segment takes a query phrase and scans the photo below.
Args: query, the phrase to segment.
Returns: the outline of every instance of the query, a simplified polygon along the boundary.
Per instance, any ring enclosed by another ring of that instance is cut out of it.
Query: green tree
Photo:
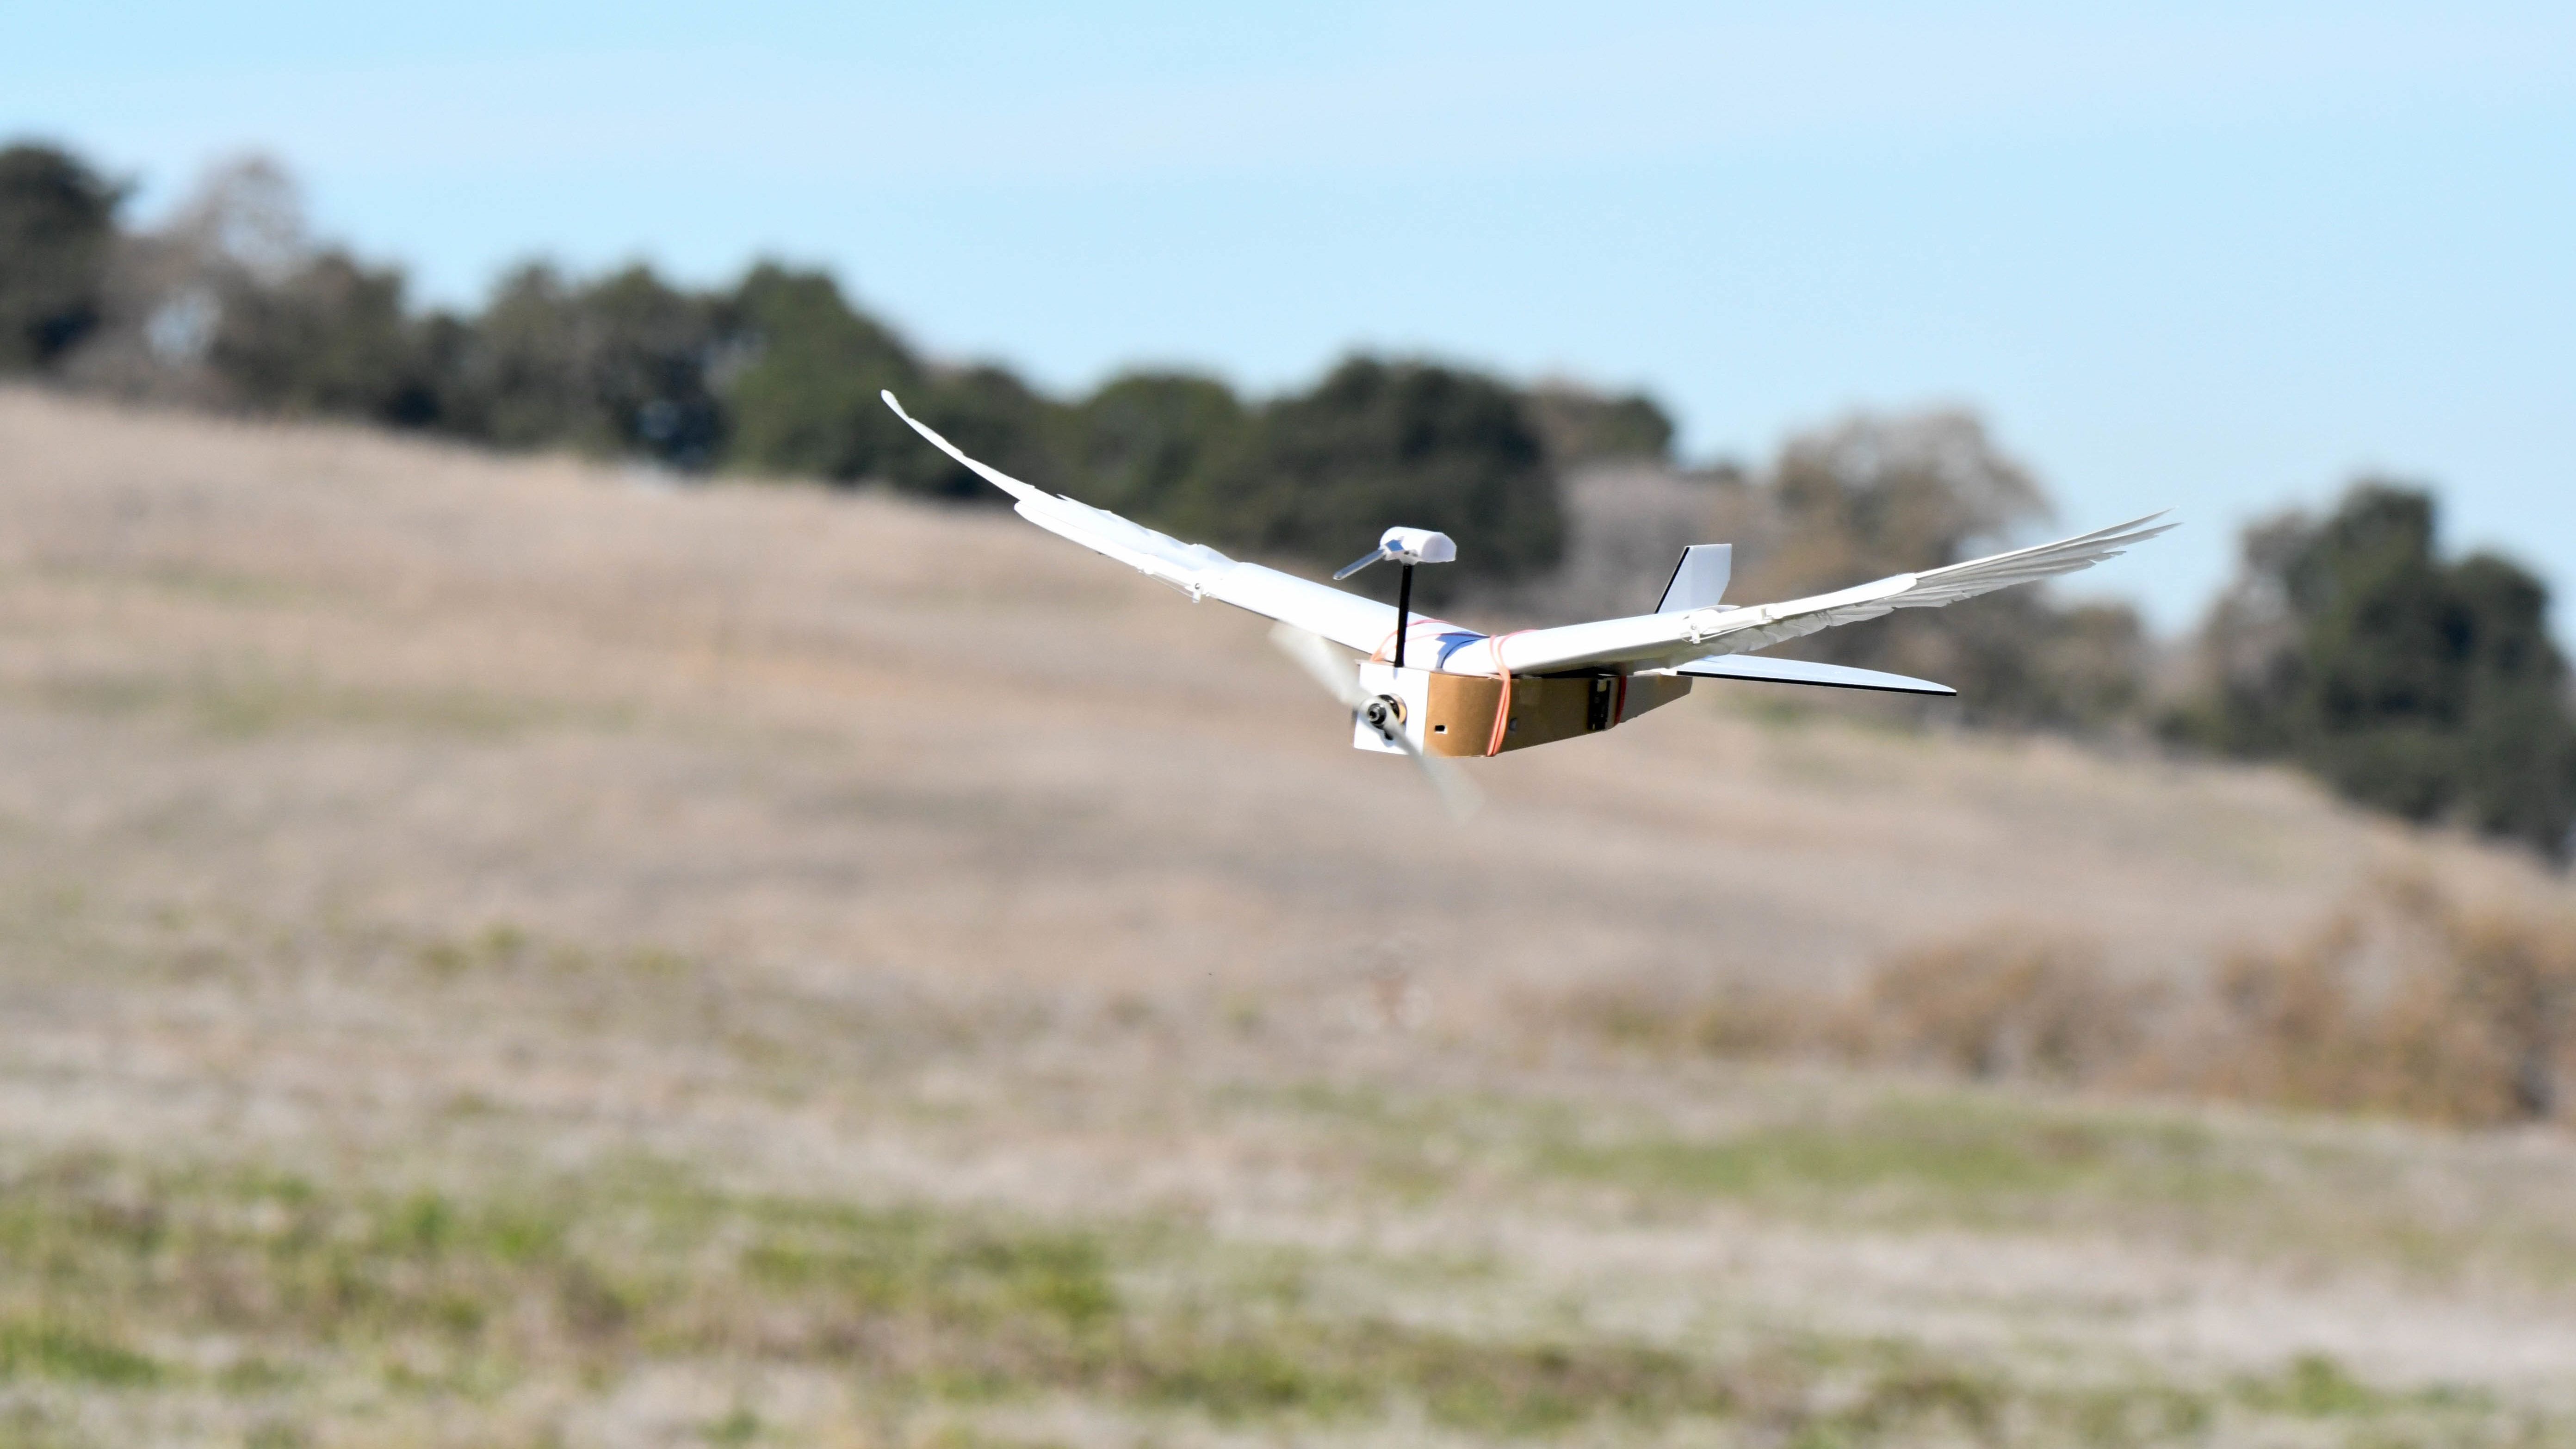
[[[2214,613],[2204,636],[2218,678],[2212,696],[2174,722],[2177,732],[2239,755],[2296,759],[2355,800],[2418,821],[2453,820],[2563,857],[2576,823],[2576,712],[2569,704],[2566,661],[2546,632],[2546,586],[2512,562],[2486,553],[2446,562],[2437,555],[2437,507],[2428,490],[2365,479],[2321,522],[2291,515],[2249,531],[2243,573]]]
[[[830,274],[762,262],[748,272],[731,297],[733,359],[720,388],[731,421],[730,461],[750,471],[816,477],[843,482],[894,475],[923,445],[883,404],[878,392],[890,388],[919,406],[923,369],[908,347],[888,328],[851,306]]]
[[[1132,372],[1112,379],[1071,409],[1067,457],[1085,501],[1152,523],[1167,521],[1190,486],[1227,465],[1244,440],[1250,414],[1226,384],[1208,377],[1174,372]]]
[[[442,326],[442,371],[440,412],[445,428],[502,447],[531,448],[570,440],[589,430],[595,447],[607,445],[606,428],[595,428],[584,401],[571,286],[552,265],[531,262],[506,274],[479,315]]]
[[[1340,563],[1366,550],[1389,524],[1423,526],[1451,533],[1462,545],[1456,570],[1431,570],[1422,579],[1434,600],[1456,580],[1510,580],[1543,571],[1562,555],[1565,521],[1543,447],[1512,390],[1487,377],[1438,365],[1357,357],[1340,364],[1312,390],[1276,400],[1259,410],[1241,447],[1175,499],[1172,521],[1211,541]]]
[[[725,417],[709,379],[724,340],[724,312],[716,299],[676,289],[639,264],[582,286],[571,283],[547,264],[520,267],[505,279],[484,311],[459,333],[451,326],[438,350],[449,359],[437,407],[445,427],[507,446],[569,445],[600,453],[638,452],[687,469],[711,465],[723,444]]]
[[[225,298],[206,353],[206,363],[232,386],[241,403],[266,411],[354,417],[418,427],[434,421],[438,404],[429,360],[404,303],[404,279],[396,269],[370,269],[342,251],[328,249],[273,286],[237,285]]]
[[[596,407],[609,419],[622,446],[683,467],[702,468],[712,465],[723,446],[725,419],[708,377],[722,338],[722,315],[716,300],[669,286],[645,266],[636,264],[592,285],[583,297],[583,314],[591,329],[587,376]]]
[[[106,277],[116,233],[115,216],[124,195],[73,154],[47,145],[17,144],[0,151],[0,372],[21,372],[49,366],[100,323]]]
[[[721,392],[732,428],[731,461],[750,471],[813,476],[841,482],[880,480],[911,493],[976,502],[1006,501],[979,478],[928,446],[882,404],[880,390],[895,390],[908,411],[984,462],[1039,486],[1056,486],[1062,477],[1060,411],[1004,368],[989,365],[950,370],[928,369],[893,330],[854,307],[829,275],[764,262],[748,273],[729,301],[731,365],[724,367]]]

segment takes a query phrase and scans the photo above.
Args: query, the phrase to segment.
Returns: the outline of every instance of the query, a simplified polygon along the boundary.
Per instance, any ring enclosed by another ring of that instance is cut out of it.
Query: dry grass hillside
[[[506,460],[359,433],[128,413],[17,390],[0,402],[0,1444],[355,1444],[2576,1443],[2576,1144],[2545,1125],[2479,1133],[2195,1104],[2178,1096],[1960,1080],[1928,1066],[1849,1068],[1857,1026],[1764,1025],[1778,1003],[1950,1003],[1922,968],[1988,941],[2076,943],[2095,1016],[2208,983],[2396,890],[2547,920],[2567,888],[2516,858],[2357,817],[2290,776],[1886,727],[1758,692],[1708,692],[1608,736],[1477,764],[1490,804],[1470,828],[1442,824],[1401,761],[1369,755],[1243,614],[1187,602],[1009,518],[789,487],[690,488],[562,460]]]

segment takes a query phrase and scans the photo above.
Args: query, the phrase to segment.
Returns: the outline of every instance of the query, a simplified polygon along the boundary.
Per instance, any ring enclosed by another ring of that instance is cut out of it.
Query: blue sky
[[[2052,487],[2071,526],[2177,504],[2191,525],[2099,578],[2180,628],[2226,575],[2240,523],[2286,503],[2317,503],[2365,467],[2438,482],[2456,542],[2503,547],[2576,592],[2576,5],[1177,5],[498,4],[0,4],[0,134],[50,134],[138,181],[146,217],[212,158],[251,147],[278,154],[304,179],[320,230],[408,264],[427,296],[470,301],[509,260],[540,252],[592,267],[641,256],[693,280],[720,279],[760,252],[825,263],[934,353],[1002,358],[1063,389],[1135,363],[1195,364],[1257,389],[1293,384],[1358,345],[1651,389],[1678,415],[1689,451],[1761,458],[1785,432],[1852,408],[1971,403]]]

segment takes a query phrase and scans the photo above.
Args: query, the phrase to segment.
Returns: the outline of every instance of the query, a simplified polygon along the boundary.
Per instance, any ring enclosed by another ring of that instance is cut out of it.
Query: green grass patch
[[[164,1375],[158,1362],[117,1342],[59,1322],[38,1320],[0,1322],[0,1379],[42,1377],[113,1387],[129,1387],[153,1384]]]
[[[0,1301],[44,1308],[0,1320],[0,1379],[52,1381],[123,1393],[173,1388],[243,1397],[270,1414],[360,1370],[382,1394],[449,1403],[497,1403],[533,1376],[601,1386],[655,1360],[815,1366],[893,1402],[944,1404],[954,1411],[1047,1394],[1243,1427],[1387,1423],[1414,1416],[1458,1435],[1500,1441],[1686,1434],[1698,1423],[1784,1445],[1947,1443],[2145,1445],[2198,1438],[2218,1416],[2394,1429],[2491,1425],[2502,1412],[2484,1401],[2381,1393],[2322,1359],[2212,1393],[2153,1383],[2075,1388],[2019,1381],[2001,1368],[1877,1341],[1772,1342],[1723,1354],[1562,1326],[1534,1339],[1410,1323],[1380,1308],[1335,1312],[1311,1280],[1349,1264],[1277,1247],[1240,1249],[1173,1223],[1062,1224],[917,1206],[877,1207],[726,1192],[658,1162],[627,1162],[483,1193],[360,1190],[290,1173],[236,1167],[157,1171],[74,1154],[0,1174]],[[1840,1189],[1893,1180],[2051,1182],[2066,1160],[2093,1171],[2102,1142],[1965,1167],[1754,1137],[1740,1147],[1754,1159],[1601,1159],[1585,1167],[1764,1192],[1767,1172]],[[228,1345],[229,1368],[174,1367],[132,1345],[194,1338]],[[751,1400],[702,1427],[710,1442],[770,1442],[777,1428]]]
[[[2074,1203],[2194,1208],[2240,1202],[2262,1190],[2261,1177],[2204,1125],[2189,1118],[2022,1101],[1983,1090],[1890,1088],[1860,1102],[1788,1102],[1774,1117],[1703,1135],[1684,1134],[1635,1112],[1581,1114],[1562,1102],[1491,1095],[1400,1097],[1363,1088],[1307,1086],[1267,1097],[1241,1096],[1243,1106],[1278,1105],[1332,1122],[1338,1140],[1361,1156],[1374,1183],[1403,1197],[1429,1196],[1456,1186],[1462,1173],[1503,1171],[1528,1179],[1610,1184],[1650,1199],[1743,1201],[1808,1214],[1929,1224],[2019,1221]]]
[[[1544,1143],[1536,1164],[1550,1174],[1610,1180],[1637,1187],[1694,1195],[1738,1198],[1857,1193],[1893,1189],[1957,1198],[2063,1192],[2101,1171],[2101,1142],[2086,1132],[2038,1135],[1980,1130],[1980,1124],[1933,1121],[1893,1130],[1883,1121],[1844,1127],[1789,1125],[1765,1127],[1714,1142],[1662,1136],[1610,1141],[1555,1140]]]
[[[2231,1387],[2237,1401],[2268,1413],[2314,1420],[2343,1419],[2380,1419],[2405,1415],[2441,1416],[2488,1411],[2495,1407],[2492,1396],[2479,1391],[2441,1385],[2404,1391],[2381,1390],[2358,1379],[2336,1359],[2318,1352],[2299,1355],[2275,1375],[2238,1378]]]
[[[1800,1222],[1895,1231],[1950,1229],[2119,1235],[2296,1271],[2383,1270],[2431,1288],[2506,1278],[2552,1292],[2576,1282],[2576,1218],[2567,1214],[2564,1162],[2473,1139],[2392,1137],[2385,1128],[2054,1096],[2008,1087],[1819,1079],[1759,1067],[1729,1074],[1718,1090],[1745,1113],[1696,1132],[1646,1108],[1493,1092],[1409,1092],[1343,1083],[1231,1088],[1218,1102],[1229,1114],[1289,1121],[1309,1133],[1314,1161],[1341,1165],[1356,1187],[1397,1203],[1454,1202],[1506,1191],[1544,1202],[1551,1185],[1576,1187],[1591,1202],[1605,1189],[1632,1209],[1679,1217],[1717,1203]],[[2429,1173],[2425,1152],[2460,1153],[2464,1161]]]

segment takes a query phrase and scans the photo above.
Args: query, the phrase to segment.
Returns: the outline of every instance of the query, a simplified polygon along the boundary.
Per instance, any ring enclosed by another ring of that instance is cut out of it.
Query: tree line
[[[955,365],[925,354],[821,270],[762,260],[728,286],[691,289],[639,264],[584,278],[540,260],[515,267],[474,311],[413,307],[401,269],[311,238],[285,172],[261,159],[222,166],[156,227],[125,224],[126,188],[69,150],[28,142],[0,150],[0,371],[100,393],[273,416],[357,419],[513,449],[568,448],[702,473],[813,478],[977,503],[999,496],[917,439],[877,401],[883,387],[965,449],[1015,475],[1186,537],[1269,557],[1329,566],[1361,551],[1390,520],[1441,528],[1470,541],[1457,568],[1427,575],[1427,600],[1502,599],[1557,566],[1571,533],[1565,479],[1619,461],[1672,468],[1673,423],[1656,401],[1410,358],[1352,355],[1300,390],[1247,398],[1219,378],[1178,370],[1129,371],[1075,397],[1050,397],[1000,364]],[[1821,634],[1783,651],[1949,680],[1969,723],[2148,736],[2178,747],[2300,763],[2355,800],[2416,820],[2460,823],[2565,858],[2576,823],[2576,721],[2565,658],[2546,632],[2546,588],[2530,571],[2496,556],[2444,557],[2429,488],[2366,479],[2327,516],[2286,515],[2249,531],[2241,574],[2194,641],[2160,649],[2125,605],[2070,606],[2035,588]],[[1854,416],[1790,439],[1766,467],[1687,470],[1704,488],[1708,535],[1746,544],[1739,597],[1790,595],[1957,560],[2032,536],[2053,512],[2044,489],[1965,412]]]
[[[0,157],[8,268],[0,320],[10,336],[0,366],[52,374],[77,387],[271,415],[356,418],[511,448],[559,447],[646,459],[678,469],[873,482],[925,496],[980,501],[997,495],[925,445],[879,402],[880,388],[971,453],[1031,482],[1227,546],[1317,560],[1359,552],[1390,517],[1470,535],[1469,582],[1505,582],[1547,570],[1563,545],[1556,474],[1599,455],[1665,455],[1673,428],[1651,400],[1515,385],[1467,367],[1353,356],[1305,390],[1254,401],[1214,378],[1178,371],[1128,372],[1077,398],[1049,398],[1001,365],[942,365],[859,305],[828,272],[762,260],[727,287],[683,287],[640,264],[585,278],[538,260],[509,271],[474,312],[409,307],[402,271],[307,239],[291,183],[273,164],[250,160],[217,171],[159,227],[120,228],[121,190],[76,156],[22,145]]]

